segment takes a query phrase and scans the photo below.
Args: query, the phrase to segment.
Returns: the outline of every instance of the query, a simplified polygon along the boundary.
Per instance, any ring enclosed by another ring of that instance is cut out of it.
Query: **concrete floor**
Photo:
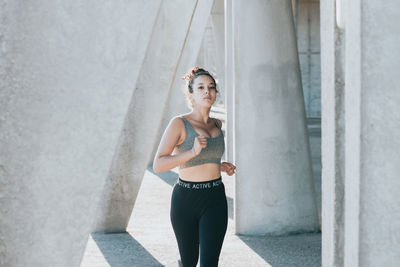
[[[89,238],[81,267],[91,267],[110,266],[115,267],[138,266],[178,266],[177,261],[179,254],[174,234],[169,219],[170,199],[173,185],[178,176],[175,170],[159,174],[154,174],[150,167],[146,172],[126,233],[108,234],[92,233]],[[308,266],[313,267],[321,266],[321,233],[311,233],[286,236],[243,236],[234,234],[233,208],[234,190],[233,178],[228,176],[221,176],[226,188],[226,192],[229,208],[229,216],[228,227],[221,253],[219,266],[271,266],[275,267]],[[319,208],[321,199],[320,180],[321,167],[320,162],[320,125],[318,120],[309,120],[310,145],[312,152],[314,177]]]

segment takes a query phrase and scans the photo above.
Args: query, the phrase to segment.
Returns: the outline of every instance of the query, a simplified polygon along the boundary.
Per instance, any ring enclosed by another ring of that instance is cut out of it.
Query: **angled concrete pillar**
[[[143,60],[143,56],[159,6],[159,1],[114,2],[93,4],[80,1],[53,2],[49,1],[31,2],[18,1],[1,1],[0,40],[0,204],[0,266],[79,266],[91,228],[97,206],[114,154],[139,69],[136,65]],[[142,32],[132,32],[132,25],[141,25]]]
[[[398,48],[400,41],[400,25],[397,20],[400,9],[400,2],[393,0],[382,2],[356,0],[345,2],[344,17],[346,58],[345,67],[345,138],[346,142],[345,155],[345,210],[344,267],[360,266],[364,267],[375,266],[398,266],[400,261],[400,182],[399,178],[400,170],[400,110],[399,106],[400,98],[399,72],[400,68],[400,52]]]
[[[186,103],[186,97],[183,91],[186,83],[182,78],[190,68],[194,67],[197,58],[199,53],[204,33],[213,3],[213,0],[203,0],[198,2],[196,9],[193,15],[193,18],[186,41],[181,53],[179,62],[168,99],[158,131],[156,141],[154,144],[151,160],[153,159],[159,144],[159,142],[165,129],[171,118],[179,114],[189,112],[190,110]]]
[[[311,167],[310,153],[306,127],[305,111],[301,83],[294,25],[290,0],[258,0],[250,1],[233,1],[234,68],[235,92],[234,98],[235,142],[235,162],[237,167],[235,191],[236,232],[242,234],[284,234],[297,232],[318,230],[318,221]]]
[[[131,100],[122,132],[120,136],[111,168],[103,193],[103,200],[99,206],[96,224],[93,231],[118,232],[125,231],[149,160],[156,137],[157,131],[179,63],[181,55],[198,1],[194,0],[183,0],[181,1],[163,1],[160,8],[140,71]]]
[[[344,46],[344,32],[337,27],[335,1],[323,0],[320,7],[321,13],[321,78],[322,134],[323,132],[321,150],[323,167],[322,174],[322,266],[343,266],[344,252],[343,241],[344,243],[344,150],[345,146],[344,131]]]

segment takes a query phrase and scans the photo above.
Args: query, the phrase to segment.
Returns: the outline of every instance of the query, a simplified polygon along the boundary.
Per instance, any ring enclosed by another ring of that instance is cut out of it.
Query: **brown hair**
[[[195,66],[188,71],[185,76],[182,77],[182,79],[186,80],[186,86],[189,92],[192,93],[193,93],[193,83],[195,79],[196,78],[201,75],[205,75],[210,77],[216,85],[216,82],[213,76],[206,70],[197,66]],[[215,91],[218,93],[218,90]]]

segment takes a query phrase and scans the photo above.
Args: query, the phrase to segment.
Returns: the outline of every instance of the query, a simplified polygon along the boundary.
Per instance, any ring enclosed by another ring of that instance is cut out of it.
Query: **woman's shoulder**
[[[186,115],[188,114],[177,114],[179,115],[174,115],[176,116],[172,117],[170,121],[172,122],[176,122],[177,121],[182,123],[183,126],[183,120],[186,119]]]
[[[217,118],[212,118],[215,120],[216,120],[220,127],[222,127],[222,121],[221,120]]]
[[[177,144],[175,145],[179,145],[185,140],[186,136],[186,129],[185,124],[182,118],[183,118],[184,113],[183,115],[181,114],[182,115],[177,115],[171,118],[170,123],[169,123],[171,128],[172,128],[178,133],[180,137]]]
[[[177,115],[173,117],[170,120],[169,124],[174,125],[172,126],[177,126],[179,127],[184,126],[184,123],[182,115]]]
[[[188,120],[187,119],[187,115],[189,115],[189,113],[183,113],[185,114],[180,114],[173,117],[172,118],[170,122],[171,123],[175,123],[173,124],[184,126],[183,118],[184,119]],[[218,122],[216,123],[218,123],[221,128],[222,126],[222,121],[220,119],[216,118],[211,118],[216,121]]]
[[[182,135],[185,135],[187,125],[188,121],[187,121],[186,117],[183,116],[187,114],[180,114],[171,118],[169,123],[171,127],[178,131],[180,131]]]
[[[175,118],[185,118],[185,119],[191,116],[188,116],[191,114],[189,113],[181,113],[183,114],[179,114],[174,117]]]

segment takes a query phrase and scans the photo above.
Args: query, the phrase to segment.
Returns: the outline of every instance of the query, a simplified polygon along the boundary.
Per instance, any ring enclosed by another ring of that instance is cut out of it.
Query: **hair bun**
[[[196,66],[192,68],[182,77],[182,79],[190,81],[192,79],[196,76],[203,74],[210,75],[210,73],[204,69],[200,67]]]
[[[195,79],[197,77],[201,75],[206,75],[210,77],[216,85],[216,82],[213,76],[208,71],[203,68],[196,66],[192,68],[181,78],[184,80],[186,80],[186,86],[189,92],[189,93],[193,93],[193,87],[192,89],[193,82]],[[219,91],[217,90],[216,90],[217,92]]]

